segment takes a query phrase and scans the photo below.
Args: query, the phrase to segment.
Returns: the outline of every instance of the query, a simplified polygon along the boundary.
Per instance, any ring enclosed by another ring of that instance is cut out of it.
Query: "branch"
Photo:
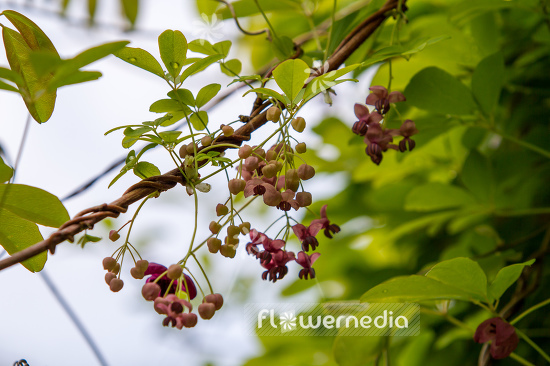
[[[115,218],[126,211],[130,205],[156,192],[161,192],[171,189],[179,183],[184,185],[184,180],[178,168],[159,176],[147,178],[129,188],[120,198],[109,204],[104,204],[90,208],[79,213],[71,220],[64,224],[48,238],[21,251],[15,253],[10,257],[0,261],[0,270],[7,268],[48,250],[54,255],[56,246],[66,240],[74,241],[74,236],[85,229],[91,229],[97,223],[107,217]],[[353,52],[376,30],[398,5],[399,0],[388,0],[382,8],[361,23],[345,38],[329,58],[329,68],[322,71],[326,73],[338,69]],[[243,141],[250,140],[252,133],[267,123],[266,112],[259,113],[271,104],[263,102],[253,113],[254,117],[247,123],[235,131],[234,135],[228,137],[222,136],[216,140],[214,144],[228,143],[240,146]],[[228,147],[219,147],[217,151],[224,151]]]

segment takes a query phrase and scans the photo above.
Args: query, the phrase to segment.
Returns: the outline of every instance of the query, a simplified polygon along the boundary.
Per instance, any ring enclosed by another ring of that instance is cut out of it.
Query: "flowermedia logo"
[[[420,313],[418,304],[398,303],[379,303],[367,304],[345,303],[327,303],[323,304],[248,304],[245,308],[245,316],[252,332],[260,336],[288,335],[299,336],[332,336],[336,335],[353,336],[381,336],[385,335],[402,336],[413,336],[419,334],[419,325]]]

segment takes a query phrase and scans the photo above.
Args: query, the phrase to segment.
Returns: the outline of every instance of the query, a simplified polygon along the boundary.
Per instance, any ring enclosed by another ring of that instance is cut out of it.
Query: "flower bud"
[[[303,180],[307,180],[312,178],[315,174],[315,169],[311,166],[306,164],[302,164],[298,169],[298,177]]]
[[[240,233],[240,228],[234,225],[229,225],[227,228],[227,235],[231,237],[235,237],[239,235]]]
[[[291,124],[294,130],[300,133],[305,129],[306,125],[305,119],[301,117],[297,117],[291,121]]]
[[[269,161],[276,160],[278,153],[276,151],[272,150],[268,150],[266,153],[266,160]]]
[[[222,256],[230,258],[234,258],[236,254],[236,248],[232,245],[225,244],[221,246],[220,251],[220,252]]]
[[[251,225],[250,222],[244,222],[240,224],[239,227],[241,234],[246,235],[250,232]]]
[[[111,230],[109,233],[109,239],[114,242],[118,240],[120,238],[120,234],[115,230]]]
[[[311,193],[307,192],[298,192],[296,196],[296,200],[298,203],[300,207],[306,207],[311,205],[312,201],[312,197]]]
[[[222,125],[221,129],[224,135],[224,136],[228,137],[233,135],[234,131],[234,129],[230,126],[226,125]]]
[[[179,155],[181,159],[184,159],[188,154],[187,150],[187,146],[188,145],[184,144],[180,147],[179,151]]]
[[[181,276],[183,271],[182,267],[178,264],[173,264],[169,266],[167,273],[167,277],[172,280],[176,280],[177,279]]]
[[[285,177],[285,181],[286,189],[289,189],[296,192],[298,190],[300,181],[298,174],[298,172],[294,169],[290,169],[286,171]]]
[[[110,290],[114,292],[118,292],[122,289],[124,284],[122,280],[118,278],[115,278],[111,280],[109,284]]]
[[[180,315],[183,325],[187,328],[191,328],[197,325],[198,319],[197,315],[193,313],[185,313]]]
[[[252,148],[254,149],[253,154],[254,154],[260,157],[265,159],[266,154],[265,150],[259,147],[255,146]]]
[[[272,207],[276,206],[282,201],[282,197],[281,193],[275,190],[267,190],[263,195],[263,200],[265,204]]]
[[[228,187],[230,192],[234,195],[236,195],[244,190],[246,183],[247,182],[242,179],[231,179],[228,183]]]
[[[279,107],[273,106],[267,110],[266,117],[268,121],[277,122],[278,122],[282,112]]]
[[[225,244],[235,246],[239,244],[239,240],[238,237],[228,236],[224,238],[224,242]]]
[[[221,246],[221,240],[217,238],[212,237],[207,240],[207,244],[208,248],[211,253],[217,253],[219,250]]]
[[[114,274],[118,274],[120,271],[121,267],[119,263],[117,263],[113,269],[110,271],[113,272]]]
[[[212,142],[212,139],[210,135],[205,135],[201,140],[201,144],[204,146],[210,146]]]
[[[296,145],[295,149],[297,153],[302,154],[306,152],[307,150],[306,144],[303,142],[301,142]]]
[[[216,309],[215,304],[207,302],[203,303],[198,306],[198,312],[201,318],[206,320],[210,319],[214,316]]]
[[[152,301],[156,299],[159,295],[161,291],[161,287],[156,283],[150,282],[151,283],[146,283],[142,288],[142,295],[146,301]]]
[[[197,146],[192,142],[190,143],[186,146],[187,155],[188,154],[194,154],[195,150],[197,150]]]
[[[238,155],[241,159],[245,159],[249,157],[252,153],[252,147],[248,145],[244,144],[246,145],[241,146],[238,151]]]
[[[221,225],[215,221],[211,221],[211,223],[209,225],[209,229],[212,233],[213,234],[218,234],[221,228]]]
[[[107,285],[109,285],[111,281],[115,278],[116,278],[116,274],[112,273],[113,272],[108,272],[107,274],[106,272],[105,279],[105,283],[106,281]]]
[[[270,164],[272,163],[268,164],[262,168],[262,174],[267,178],[272,178],[276,176],[278,171],[277,170],[277,166],[274,164]]]
[[[257,169],[259,164],[259,160],[258,158],[254,156],[249,156],[251,157],[246,158],[243,165],[243,168],[247,171],[251,172]]]
[[[216,310],[220,310],[223,305],[224,301],[222,295],[218,293],[212,295],[216,298],[215,299],[213,302],[215,304]],[[207,302],[211,302],[213,301],[209,301]]]
[[[144,275],[144,272],[139,271],[138,268],[134,267],[133,266],[130,270],[130,273],[133,278],[138,279],[143,279]]]
[[[111,257],[107,257],[103,259],[103,268],[108,271],[110,271],[114,269],[117,263],[115,259]]]
[[[145,273],[146,269],[147,270],[149,263],[147,260],[137,260],[135,266],[140,272]]]
[[[217,216],[223,216],[227,215],[229,211],[228,207],[222,204],[217,204],[216,208],[216,212]]]

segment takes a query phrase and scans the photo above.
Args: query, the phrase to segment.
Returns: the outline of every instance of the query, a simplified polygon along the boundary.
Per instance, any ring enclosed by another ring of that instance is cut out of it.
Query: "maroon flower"
[[[407,100],[401,92],[395,91],[388,94],[388,92],[386,88],[382,86],[374,86],[369,88],[372,92],[366,99],[366,104],[373,105],[375,106],[376,110],[382,114],[386,114],[390,108],[390,103],[394,103]]]
[[[410,119],[406,119],[403,123],[397,133],[405,138],[399,142],[399,149],[402,153],[407,150],[407,143],[408,145],[408,150],[411,151],[415,148],[415,141],[409,138],[418,132],[414,122]]]
[[[315,250],[318,245],[319,245],[318,241],[315,237],[320,230],[323,229],[323,224],[320,222],[312,222],[309,227],[305,227],[305,226],[301,224],[297,224],[292,227],[294,233],[300,241],[302,245],[302,250],[306,252],[310,250],[311,245],[311,250]]]
[[[248,197],[252,195],[262,195],[265,204],[269,206],[277,206],[281,202],[282,198],[281,193],[277,191],[273,185],[264,181],[259,178],[253,178],[247,182],[244,191],[244,196]]]
[[[321,254],[319,253],[313,253],[309,255],[302,251],[297,254],[296,262],[304,267],[299,273],[299,279],[311,279],[315,278],[315,271],[312,267],[313,264]]]
[[[281,250],[278,250],[277,252],[271,255],[271,260],[267,262],[261,262],[261,265],[267,270],[262,273],[262,279],[264,280],[268,279],[274,283],[278,280],[283,278],[288,272],[288,267],[285,265],[290,261],[295,260],[295,255],[293,252],[289,252]]]
[[[167,315],[163,321],[163,325],[175,327],[181,330],[184,327],[192,327],[196,325],[197,319],[196,315],[191,313],[192,307],[191,303],[183,299],[179,299],[176,295],[171,294],[164,297],[166,298],[158,297],[154,303],[154,307],[157,313]],[[185,313],[185,311],[186,306],[189,312]]]
[[[359,120],[355,122],[352,128],[353,132],[361,136],[365,135],[367,131],[369,123],[374,122],[378,122],[384,118],[377,112],[370,113],[367,107],[361,104],[356,103],[354,107],[354,111],[356,116]]]
[[[175,294],[179,280],[171,281],[165,273],[160,279],[157,278],[167,271],[167,267],[160,264],[154,263],[150,263],[146,271],[145,270],[145,275],[151,275],[146,281],[146,283],[155,282],[160,286],[161,290],[158,296],[162,296],[168,291],[169,294]],[[185,282],[181,287],[181,291],[187,292],[186,287],[189,291],[189,295],[190,299],[194,299],[197,294],[197,290],[194,283],[190,277],[184,274]]]
[[[264,241],[268,239],[268,237],[264,234],[259,232],[255,229],[252,229],[249,233],[250,238],[251,242],[246,245],[246,250],[249,255],[253,255],[257,257],[260,252],[260,250],[256,247],[259,245],[263,245]]]
[[[292,208],[296,209],[297,210],[301,207],[298,203],[294,198],[295,196],[295,192],[289,189],[287,189],[287,190],[281,193],[282,200],[281,201],[277,206],[277,208],[284,211],[288,211]]]
[[[474,341],[478,343],[483,343],[491,341],[490,352],[493,358],[498,359],[502,359],[508,357],[516,348],[519,342],[519,340],[514,327],[499,317],[488,319],[481,323],[477,328],[474,337]]]
[[[371,158],[371,159],[375,164],[379,165],[383,157],[381,153],[387,151],[389,147],[396,150],[399,148],[395,145],[389,143],[393,141],[392,133],[394,132],[391,130],[384,130],[380,124],[381,123],[370,123],[364,140],[367,145],[366,152]]]
[[[321,217],[322,218],[313,220],[311,224],[310,223],[310,227],[317,224],[321,224],[321,229],[324,229],[324,233],[326,237],[332,239],[332,234],[337,233],[341,230],[339,226],[335,224],[331,224],[328,218],[327,217],[326,211],[327,209],[327,205],[324,205],[321,209]]]

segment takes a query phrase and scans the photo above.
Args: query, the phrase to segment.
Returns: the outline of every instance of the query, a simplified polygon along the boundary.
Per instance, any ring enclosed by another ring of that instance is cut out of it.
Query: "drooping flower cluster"
[[[311,267],[321,254],[315,252],[309,255],[307,253],[310,249],[315,250],[319,245],[316,235],[323,229],[325,234],[328,238],[332,238],[332,234],[340,232],[339,226],[335,224],[331,224],[326,215],[326,205],[321,208],[321,218],[313,220],[308,227],[298,223],[291,228],[301,243],[302,250],[296,254],[294,252],[285,250],[286,242],[280,239],[272,239],[254,229],[250,231],[250,241],[246,246],[247,253],[254,256],[259,260],[261,265],[265,270],[262,274],[262,279],[274,282],[284,277],[288,272],[287,263],[292,261],[296,262],[304,268],[299,272],[300,279],[311,279],[315,278],[315,270]]]
[[[375,110],[371,113],[365,105],[359,104],[355,104],[354,109],[355,115],[359,120],[353,124],[352,130],[356,135],[364,136],[364,141],[367,146],[365,150],[367,154],[375,164],[379,165],[383,157],[383,153],[390,149],[398,150],[402,152],[407,150],[412,151],[415,146],[415,141],[409,138],[418,132],[414,122],[409,119],[405,120],[399,129],[389,129],[384,127],[381,122],[390,109],[390,104],[406,100],[404,96],[401,92],[396,91],[389,93],[385,87],[381,86],[374,86],[369,89],[373,92],[366,99],[366,104],[375,106]],[[403,138],[398,145],[392,144],[394,136],[402,136]]]
[[[195,298],[197,294],[197,290],[194,282],[188,275],[184,274],[181,266],[177,264],[172,265],[168,268],[160,264],[154,263],[150,263],[144,275],[150,275],[142,289],[142,295],[148,301],[154,301],[154,308],[157,313],[167,315],[163,321],[163,326],[169,326],[178,328],[178,329],[194,327],[198,323],[198,318],[196,314],[192,313],[193,307],[190,301]],[[219,294],[211,294],[204,296],[203,303],[198,306],[199,316],[203,319],[211,319],[216,311],[222,307],[223,303],[223,297]],[[184,296],[188,298],[181,298]]]

